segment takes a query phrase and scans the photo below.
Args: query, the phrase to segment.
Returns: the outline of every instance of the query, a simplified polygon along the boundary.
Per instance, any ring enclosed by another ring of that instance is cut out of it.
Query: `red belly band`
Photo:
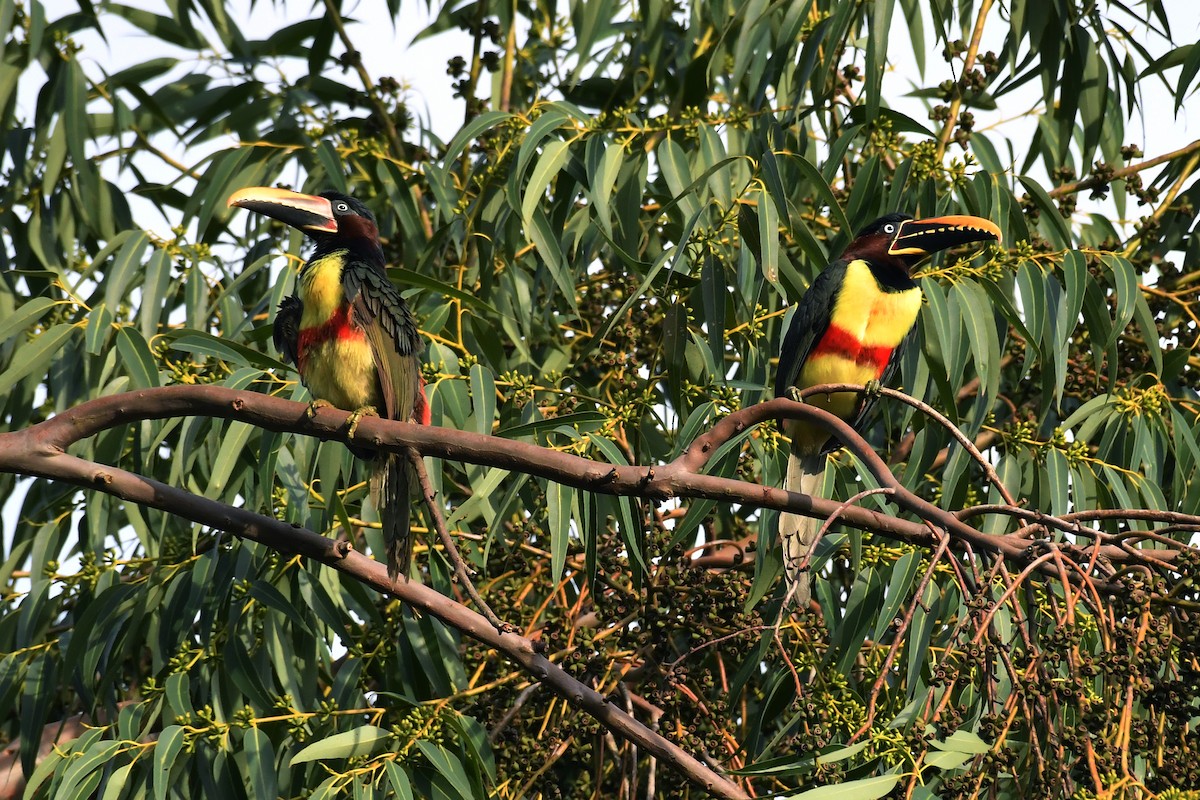
[[[349,307],[343,305],[337,309],[331,317],[319,325],[301,329],[298,333],[297,342],[297,354],[298,366],[302,373],[310,347],[333,340],[360,341],[365,339],[365,332],[350,321]]]
[[[842,358],[864,366],[874,366],[876,378],[881,378],[895,348],[884,346],[866,346],[853,334],[831,323],[822,338],[811,353],[809,357],[831,356]]]

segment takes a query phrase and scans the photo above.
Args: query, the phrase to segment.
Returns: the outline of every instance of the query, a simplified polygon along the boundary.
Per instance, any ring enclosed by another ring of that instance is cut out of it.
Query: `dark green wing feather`
[[[381,411],[386,418],[403,421],[414,421],[418,395],[422,390],[420,372],[420,354],[422,342],[408,306],[387,276],[384,267],[353,259],[344,265],[342,275],[343,291],[351,309],[351,318],[365,333],[372,350],[384,406]],[[387,549],[386,556],[389,578],[408,573],[411,555],[410,512],[410,493],[415,489],[415,476],[405,455],[388,454],[377,459],[372,479],[372,495],[377,498]]]
[[[276,350],[281,353],[286,361],[294,365],[298,363],[298,338],[303,305],[299,297],[293,295],[284,298],[278,308],[273,327],[273,339]]]
[[[843,284],[848,262],[842,259],[832,263],[819,274],[798,302],[782,344],[776,376],[775,397],[785,397],[788,388],[794,385],[812,350],[828,328],[838,287]]]
[[[385,409],[380,409],[387,418],[408,421],[413,418],[417,394],[420,390],[420,354],[423,344],[408,306],[383,269],[361,262],[349,262],[343,269],[343,287],[355,321],[365,332],[374,353]]]

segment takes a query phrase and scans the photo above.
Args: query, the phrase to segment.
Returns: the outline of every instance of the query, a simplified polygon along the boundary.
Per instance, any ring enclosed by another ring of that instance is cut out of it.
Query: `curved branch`
[[[939,539],[923,524],[861,507],[842,508],[838,502],[738,480],[702,474],[701,470],[720,447],[758,423],[777,418],[801,419],[825,428],[859,459],[881,486],[892,488],[897,506],[944,530],[957,542],[1026,566],[1038,555],[1022,535],[988,535],[946,510],[927,502],[902,485],[882,458],[847,422],[811,404],[780,398],[732,412],[699,437],[674,461],[658,466],[617,466],[500,437],[368,417],[361,420],[352,439],[346,435],[347,412],[325,407],[309,418],[307,405],[254,392],[233,390],[213,385],[199,386],[182,385],[118,394],[92,400],[21,432],[0,434],[0,470],[23,471],[10,466],[2,445],[7,437],[31,436],[44,446],[63,450],[75,441],[114,426],[136,421],[197,414],[242,421],[273,431],[297,433],[402,454],[410,447],[420,454],[517,471],[597,493],[637,496],[660,500],[678,497],[702,498],[791,512],[822,519],[839,514],[848,525],[915,546],[933,548]],[[1177,555],[1156,550],[1153,561],[1114,543],[1096,543],[1100,555],[1111,562],[1157,566]],[[861,385],[831,384],[809,388],[802,395],[865,390]],[[884,396],[912,400],[898,391],[883,389]],[[1040,571],[1051,579],[1059,577],[1053,565]],[[1096,584],[1101,591],[1120,591],[1119,585]],[[1200,525],[1200,516],[1177,520]]]
[[[747,799],[744,791],[580,682],[536,650],[532,641],[513,632],[498,630],[488,619],[417,581],[388,578],[385,565],[351,549],[347,541],[335,541],[310,530],[192,494],[124,470],[100,465],[65,453],[61,447],[47,441],[68,430],[63,423],[83,430],[96,423],[81,415],[71,419],[68,413],[24,431],[0,435],[0,471],[21,472],[101,491],[131,502],[167,511],[205,526],[248,539],[278,550],[310,557],[380,592],[385,592],[500,652],[575,707],[591,715],[611,731],[638,744],[677,769],[692,782],[721,798]],[[238,396],[228,405],[245,407]],[[143,393],[153,398],[168,390]],[[216,394],[245,395],[223,389]],[[280,401],[303,410],[304,405]]]

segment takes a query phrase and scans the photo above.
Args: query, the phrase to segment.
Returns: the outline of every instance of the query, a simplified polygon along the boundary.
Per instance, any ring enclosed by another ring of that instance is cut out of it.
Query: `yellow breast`
[[[848,265],[843,285],[836,297],[829,328],[822,339],[815,343],[798,376],[797,383],[800,388],[829,383],[850,383],[863,384],[881,377],[894,349],[902,342],[915,323],[920,310],[922,296],[919,287],[898,291],[887,291],[883,289],[865,261],[855,260]],[[839,393],[811,398],[809,402],[844,419],[852,419],[859,405],[860,395]],[[791,437],[805,450],[816,450],[823,446],[828,436],[824,429],[797,423],[787,425]]]

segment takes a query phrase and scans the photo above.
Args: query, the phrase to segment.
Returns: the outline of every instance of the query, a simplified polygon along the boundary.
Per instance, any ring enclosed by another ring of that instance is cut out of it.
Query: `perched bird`
[[[242,189],[231,196],[227,204],[269,216],[300,230],[315,242],[315,250],[299,272],[294,294],[284,299],[277,312],[273,333],[274,344],[286,360],[294,364],[314,398],[310,413],[327,404],[353,412],[350,422],[351,436],[363,414],[380,415],[388,419],[429,423],[429,411],[424,394],[419,361],[423,345],[410,310],[387,275],[375,218],[365,205],[351,197],[331,191],[314,196],[268,187]],[[393,580],[401,573],[407,574],[411,548],[409,537],[411,466],[406,457],[350,447],[355,456],[371,460],[371,494],[380,515],[387,548],[388,573]]]
[[[895,374],[914,327],[922,301],[922,292],[911,276],[912,269],[929,254],[963,243],[1001,239],[1001,230],[989,220],[970,216],[947,216],[920,220],[895,212],[872,222],[862,230],[840,257],[820,273],[798,303],[782,345],[775,385],[776,397],[793,396],[796,390],[827,383],[853,383],[879,386],[888,383]],[[822,426],[788,419],[783,428],[792,441],[784,489],[819,497],[828,453],[839,446]],[[779,530],[789,588],[801,608],[810,604],[811,580],[798,570],[822,523],[817,519],[785,513],[780,515]],[[852,423],[857,429],[873,400],[871,394],[838,393],[810,398],[806,401]]]

